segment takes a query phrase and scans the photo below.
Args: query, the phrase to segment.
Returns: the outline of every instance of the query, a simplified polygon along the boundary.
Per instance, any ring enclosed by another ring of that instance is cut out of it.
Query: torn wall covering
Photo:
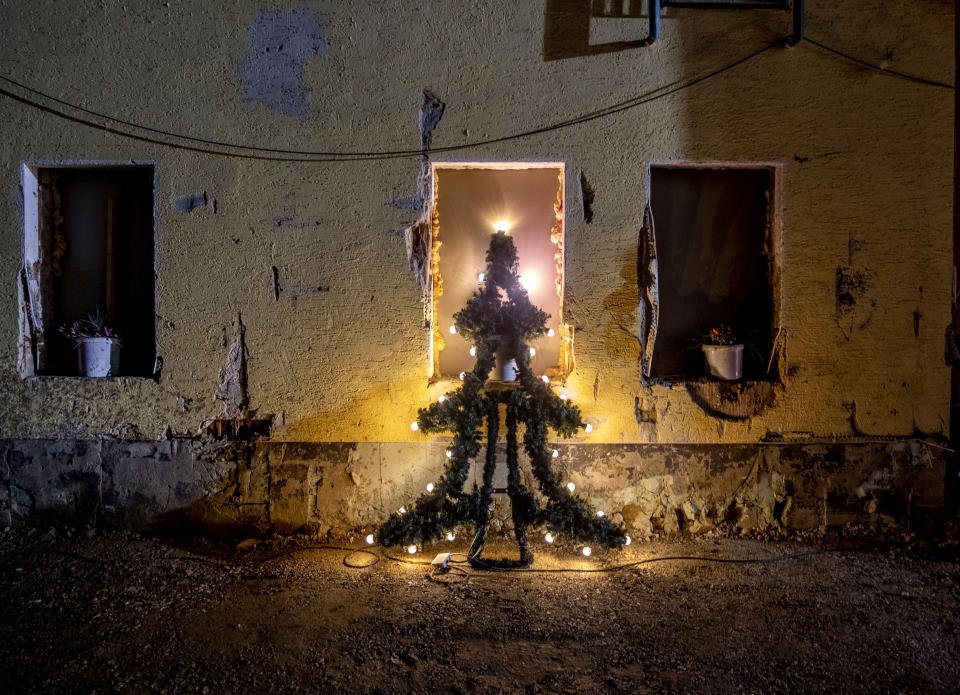
[[[439,473],[438,442],[408,429],[418,410],[442,393],[443,384],[429,385],[429,300],[415,276],[428,280],[430,161],[565,161],[565,319],[575,330],[575,366],[565,385],[595,429],[571,443],[587,490],[645,518],[652,493],[637,481],[658,476],[655,461],[698,447],[728,447],[725,460],[702,450],[684,459],[705,481],[687,497],[675,481],[664,508],[715,504],[770,437],[803,441],[843,437],[935,437],[947,433],[949,373],[941,358],[951,290],[952,92],[871,72],[805,44],[774,48],[690,89],[590,122],[516,139],[498,138],[583,114],[722,67],[790,32],[789,12],[665,12],[661,39],[653,46],[579,56],[563,49],[564,32],[544,32],[545,4],[497,0],[479,5],[431,1],[410,10],[356,2],[331,2],[279,11],[241,0],[227,11],[199,0],[127,5],[41,0],[0,9],[0,62],[12,79],[129,122],[217,141],[314,152],[414,151],[489,140],[494,143],[409,157],[310,162],[223,157],[159,144],[97,129],[0,97],[0,181],[17,194],[0,196],[0,282],[7,290],[0,305],[0,437],[5,442],[0,507],[21,509],[37,484],[16,477],[50,472],[50,486],[89,464],[58,452],[84,446],[168,447],[175,439],[191,452],[203,424],[223,415],[222,377],[235,363],[236,316],[243,316],[247,409],[277,415],[266,448],[285,461],[308,461],[322,446],[376,447],[378,492],[359,490],[354,515],[336,516],[336,475],[368,487],[374,476],[349,476],[349,458],[334,458],[290,487],[286,509],[318,508],[329,525],[361,523],[383,513],[395,489],[379,491],[379,481],[406,480],[424,466]],[[683,383],[643,383],[654,296],[640,296],[637,253],[651,162],[756,162],[779,165],[777,204],[782,385],[746,417],[722,418],[702,406]],[[35,293],[24,283],[22,163],[151,163],[155,168],[157,347],[164,367],[158,379],[23,378],[31,320]],[[807,33],[861,58],[948,83],[953,75],[952,2],[906,3],[894,16],[873,0],[807,3]],[[810,474],[826,459],[816,443],[782,469],[771,468],[764,510],[783,505],[787,489],[814,496]],[[847,495],[894,460],[928,470],[927,449],[901,457],[903,443],[883,445],[873,458],[852,456],[850,479],[834,476]],[[221,474],[216,455],[198,454],[176,471],[188,498],[205,496]],[[151,480],[150,467],[167,464],[154,454],[130,458],[128,490]],[[621,454],[602,467],[589,447],[629,447],[634,478],[627,479]],[[15,451],[25,447],[49,468],[30,468]],[[245,458],[229,452],[234,481]],[[582,196],[580,172],[588,172],[591,196]],[[208,205],[182,203],[202,191]],[[896,490],[899,473],[877,483]],[[402,233],[420,220],[421,237]],[[324,288],[288,293],[277,288]]]

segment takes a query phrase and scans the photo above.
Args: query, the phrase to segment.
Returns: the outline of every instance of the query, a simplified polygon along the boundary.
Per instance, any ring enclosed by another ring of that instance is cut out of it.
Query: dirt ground
[[[950,555],[870,549],[848,549],[736,539],[704,538],[677,543],[636,544],[620,552],[598,552],[586,560],[571,548],[538,547],[534,569],[597,569],[621,563],[680,556],[708,559],[662,560],[597,574],[557,571],[503,573],[466,569],[432,577],[428,563],[433,553],[381,555],[374,566],[353,569],[379,556],[310,547],[317,539],[277,539],[244,551],[206,541],[152,539],[118,532],[70,539],[34,532],[35,539],[9,530],[0,537],[0,688],[11,693],[286,692],[360,693],[825,692],[957,692],[960,675],[960,560]],[[511,548],[488,548],[487,558]],[[359,538],[341,545],[364,546]]]

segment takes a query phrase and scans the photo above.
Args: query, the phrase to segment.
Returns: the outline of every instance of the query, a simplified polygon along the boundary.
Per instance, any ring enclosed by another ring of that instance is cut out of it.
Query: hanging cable
[[[783,43],[785,38],[778,39],[726,65],[694,78],[661,86],[609,106],[568,119],[543,126],[498,137],[424,150],[390,150],[334,152],[273,148],[214,140],[158,128],[119,118],[58,98],[1,74],[0,80],[19,89],[56,104],[102,120],[167,138],[183,140],[196,145],[188,145],[130,132],[70,114],[0,87],[1,95],[60,118],[116,135],[149,143],[202,154],[265,161],[288,162],[348,162],[418,157],[428,154],[448,153],[526,138],[580,125],[617,114],[667,97],[711,79],[740,65]],[[805,36],[804,40],[823,50],[862,66],[884,74],[921,84],[954,90],[954,85],[900,72],[870,63]],[[223,152],[209,147],[227,148],[244,152]]]
[[[813,39],[808,36],[804,36],[804,40],[823,50],[831,53],[850,61],[878,72],[910,81],[921,84],[954,90],[955,86],[950,84],[904,73],[873,64],[833,48]]]
[[[128,132],[69,114],[0,87],[0,94],[29,106],[74,122],[125,137],[195,152],[240,158],[287,162],[310,162],[359,161],[414,157],[430,154],[452,152],[506,142],[542,134],[582,124],[606,117],[656,101],[699,84],[734,68],[783,43],[783,37],[717,69],[691,79],[658,87],[628,99],[582,115],[536,128],[499,137],[425,150],[398,150],[334,152],[281,149],[233,143],[202,138],[144,125],[105,114],[58,98],[0,74],[0,80],[29,93],[84,114],[120,125],[141,130],[163,137],[185,140],[197,145],[186,145]],[[207,149],[208,146],[243,150],[255,154],[244,154]]]

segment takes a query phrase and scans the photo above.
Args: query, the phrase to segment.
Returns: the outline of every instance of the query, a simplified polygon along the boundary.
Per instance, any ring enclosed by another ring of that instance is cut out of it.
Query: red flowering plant
[[[720,324],[710,329],[702,335],[700,342],[705,345],[728,346],[739,344],[741,342],[736,335],[731,327],[725,324]]]
[[[61,335],[78,343],[83,339],[94,338],[109,338],[119,343],[119,336],[116,330],[107,325],[106,318],[98,309],[94,314],[90,314],[87,319],[83,319],[59,326],[58,330]]]

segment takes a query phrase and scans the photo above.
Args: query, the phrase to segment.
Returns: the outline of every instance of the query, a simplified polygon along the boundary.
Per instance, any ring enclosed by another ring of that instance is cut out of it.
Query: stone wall
[[[145,442],[114,440],[6,440],[0,443],[0,525],[107,525],[141,531],[177,529],[223,535],[371,530],[401,505],[410,505],[443,468],[445,443],[363,443],[233,442],[206,438]],[[623,521],[635,539],[746,529],[822,529],[851,523],[908,526],[911,513],[941,508],[944,463],[940,449],[916,440],[828,442],[771,442],[758,445],[613,445],[557,444],[556,469],[594,506]],[[491,525],[494,531],[511,529],[505,496],[496,495]],[[525,485],[535,485],[525,461],[521,461]],[[500,470],[495,485],[505,486],[505,471]]]

